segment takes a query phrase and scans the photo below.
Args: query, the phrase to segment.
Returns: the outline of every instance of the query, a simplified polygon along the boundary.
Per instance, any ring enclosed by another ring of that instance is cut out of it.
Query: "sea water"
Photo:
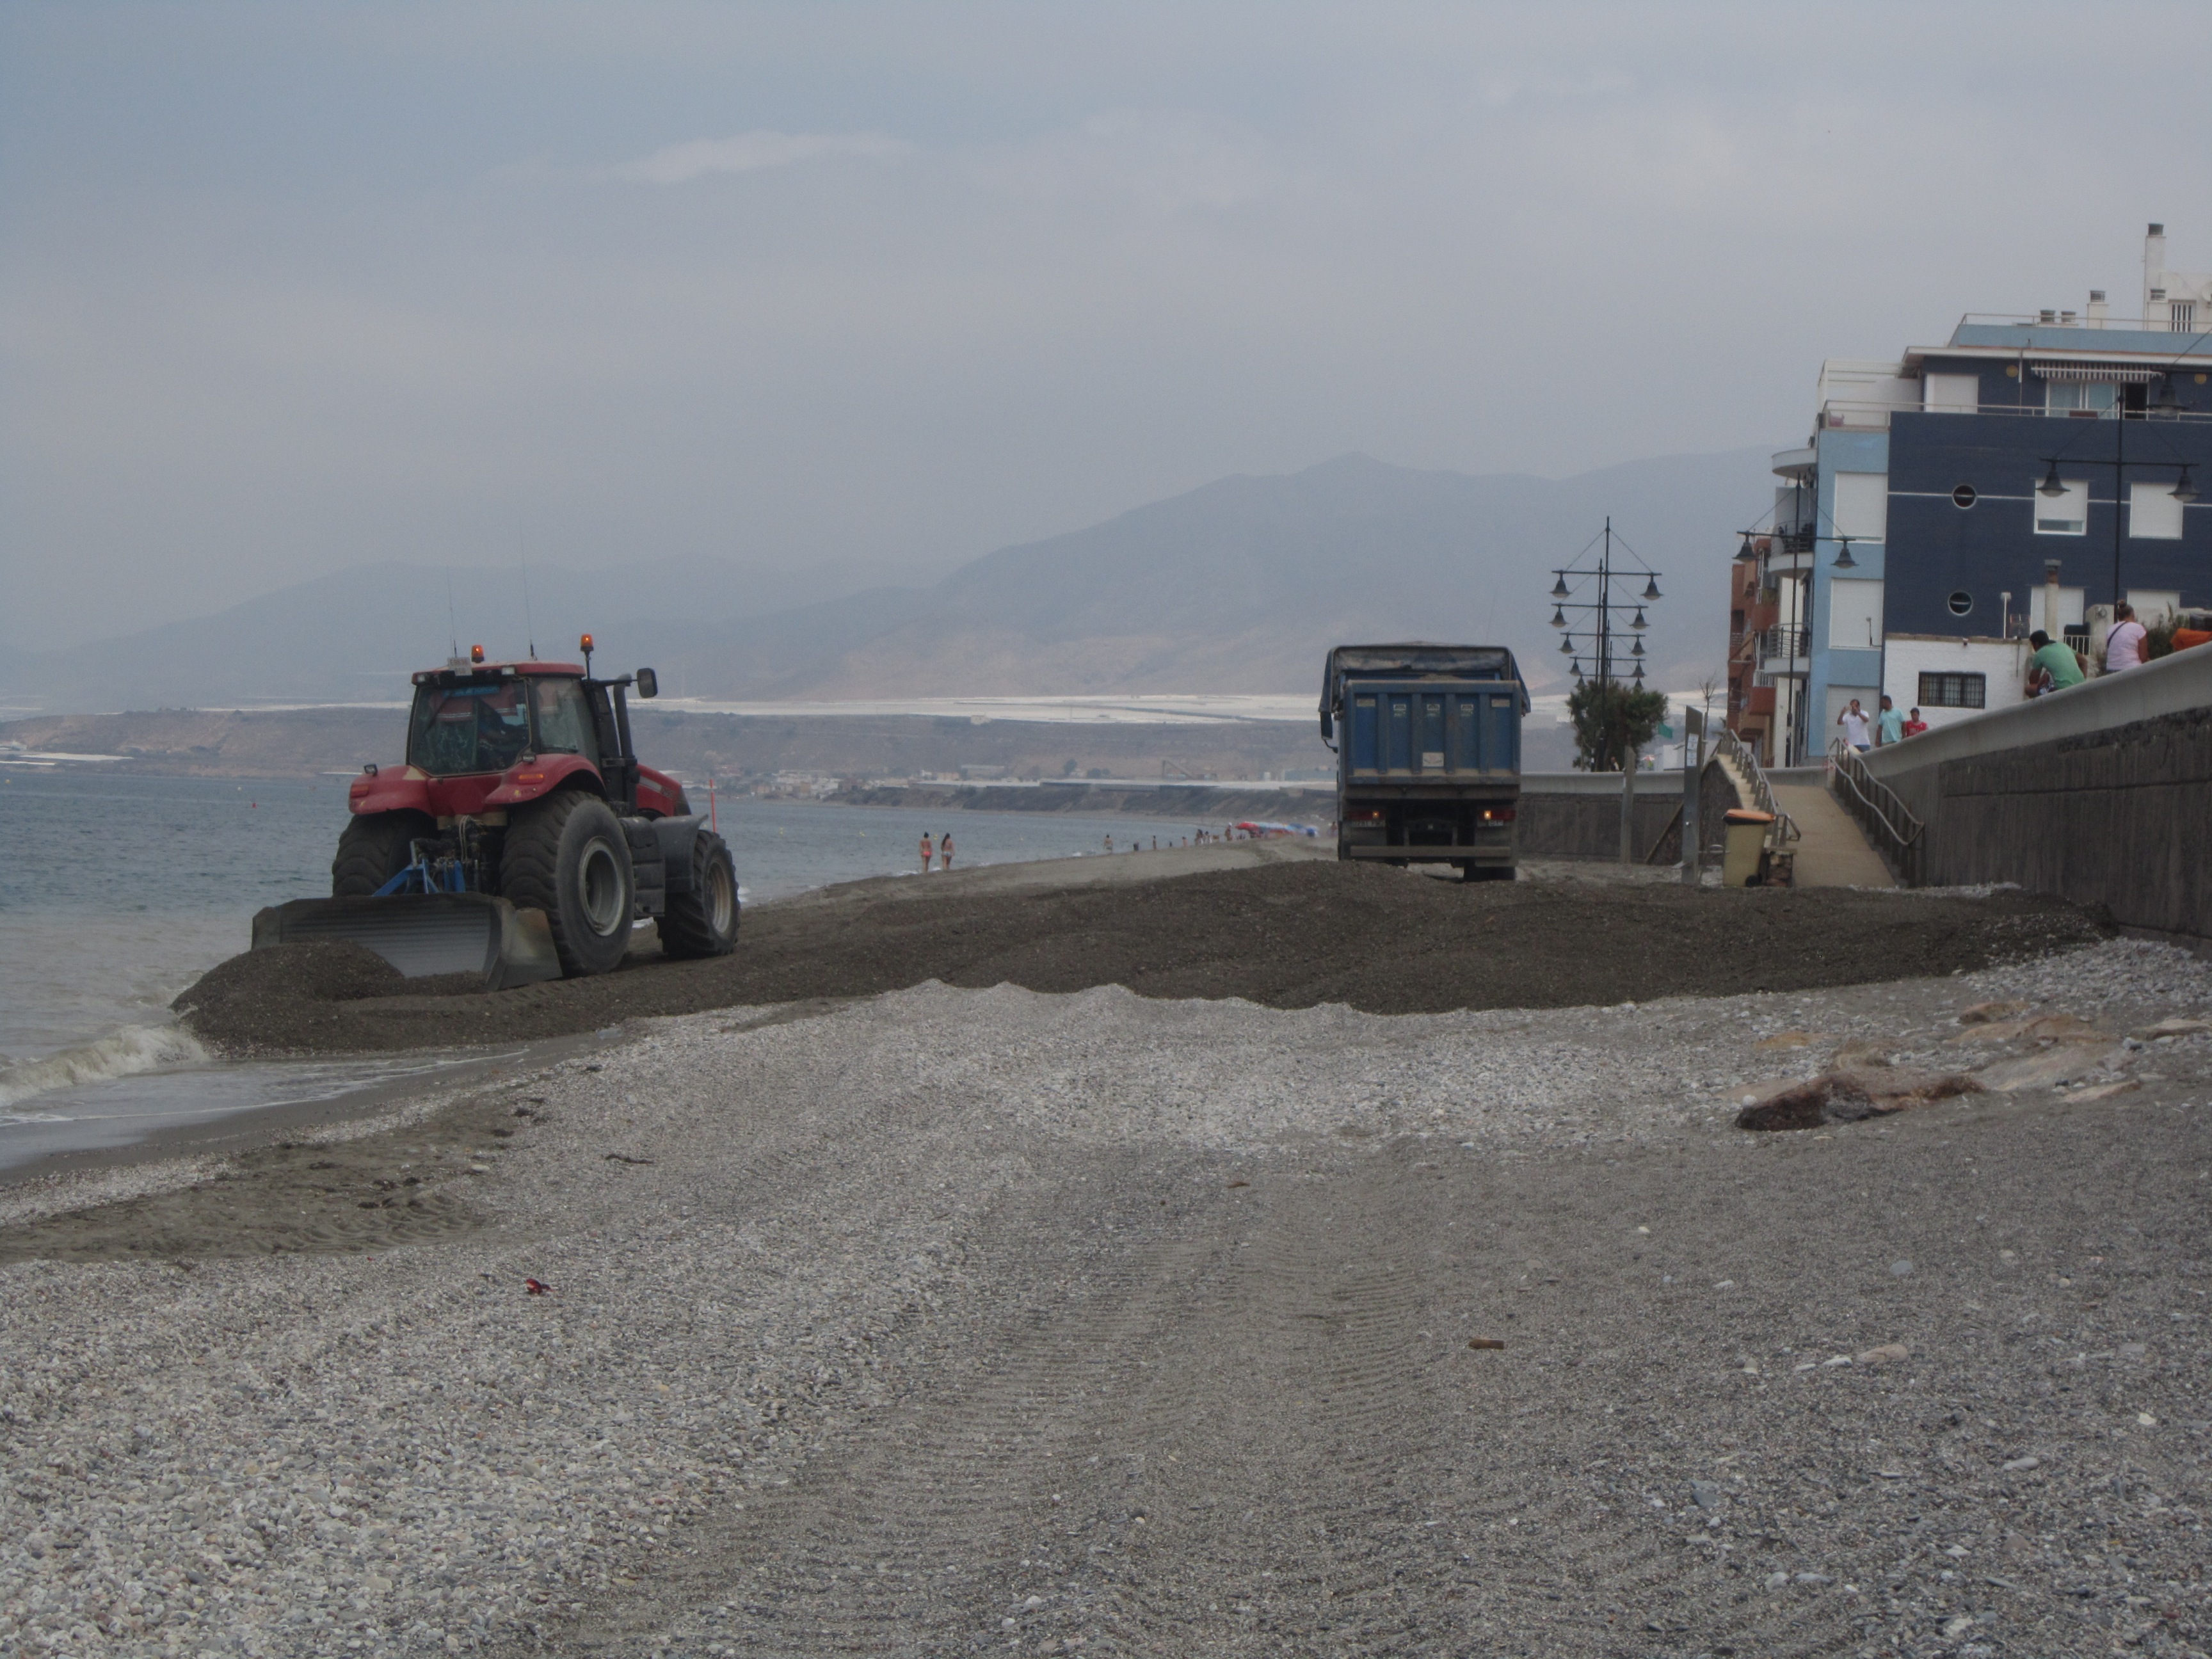
[[[327,1098],[480,1057],[459,1054],[306,1061],[218,1062],[173,1020],[169,1003],[210,966],[248,947],[253,912],[290,899],[327,895],[331,859],[344,821],[348,777],[248,781],[137,775],[122,767],[0,768],[0,1169],[59,1151],[128,1144],[158,1128],[273,1106]],[[717,827],[731,846],[744,902],[757,902],[842,881],[918,871],[921,836],[954,833],[957,866],[1069,856],[1178,841],[1195,825],[1126,817],[850,808],[743,799],[716,802]]]

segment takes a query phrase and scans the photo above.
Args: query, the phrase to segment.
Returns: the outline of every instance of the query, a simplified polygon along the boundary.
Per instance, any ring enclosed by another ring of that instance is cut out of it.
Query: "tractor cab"
[[[675,781],[640,765],[632,745],[626,693],[632,687],[648,698],[658,690],[652,669],[606,680],[592,677],[587,665],[547,662],[486,663],[477,647],[469,659],[414,674],[414,697],[408,726],[406,763],[410,771],[446,787],[434,790],[440,816],[514,805],[544,793],[578,771],[588,771],[617,811],[662,815],[685,811]]]

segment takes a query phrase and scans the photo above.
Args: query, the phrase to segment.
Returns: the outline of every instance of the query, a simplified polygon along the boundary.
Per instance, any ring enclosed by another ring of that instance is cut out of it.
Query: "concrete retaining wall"
[[[2212,817],[2212,647],[2202,647],[1870,752],[1869,771],[1898,793],[1925,826],[1916,877],[1931,885],[2006,881],[2108,909],[2118,925],[2198,945],[2212,936],[2212,860],[2203,844]]]
[[[1619,774],[1523,774],[1519,808],[1517,846],[1522,857],[1616,860],[1619,856],[1621,781]],[[1680,863],[1680,831],[1674,820],[1681,801],[1681,773],[1667,771],[1638,775],[1634,816],[1635,850],[1638,860],[1658,866]],[[1700,822],[1705,844],[1717,846],[1721,812],[1737,804],[1732,787],[1717,763],[1709,763],[1701,780]]]

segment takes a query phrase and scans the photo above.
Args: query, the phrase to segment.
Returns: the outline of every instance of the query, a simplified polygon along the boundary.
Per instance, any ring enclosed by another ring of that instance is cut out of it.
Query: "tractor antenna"
[[[522,574],[526,612],[526,632],[528,636],[528,655],[532,661],[538,657],[534,642],[534,622],[532,618],[528,569],[526,561],[522,564]]]
[[[458,628],[454,608],[453,584],[451,569],[449,565],[446,573],[448,594],[449,625],[451,631],[451,657],[456,659],[459,656],[458,646]]]

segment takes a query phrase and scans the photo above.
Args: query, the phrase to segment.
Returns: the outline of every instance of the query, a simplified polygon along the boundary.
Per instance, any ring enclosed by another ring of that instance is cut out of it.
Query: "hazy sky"
[[[2212,265],[2212,98],[2160,69],[2167,46],[2203,38],[2203,6],[1233,4],[1055,5],[144,4],[11,3],[0,28],[0,642],[46,646],[212,609],[291,580],[370,559],[594,564],[696,555],[919,580],[1001,544],[1069,529],[1232,471],[1286,471],[1351,449],[1411,465],[1566,474],[1638,456],[1799,441],[1823,356],[1880,356],[1944,336],[1960,312],[2079,304],[2093,284],[2133,309],[2145,220],[2167,221],[2177,264]]]

